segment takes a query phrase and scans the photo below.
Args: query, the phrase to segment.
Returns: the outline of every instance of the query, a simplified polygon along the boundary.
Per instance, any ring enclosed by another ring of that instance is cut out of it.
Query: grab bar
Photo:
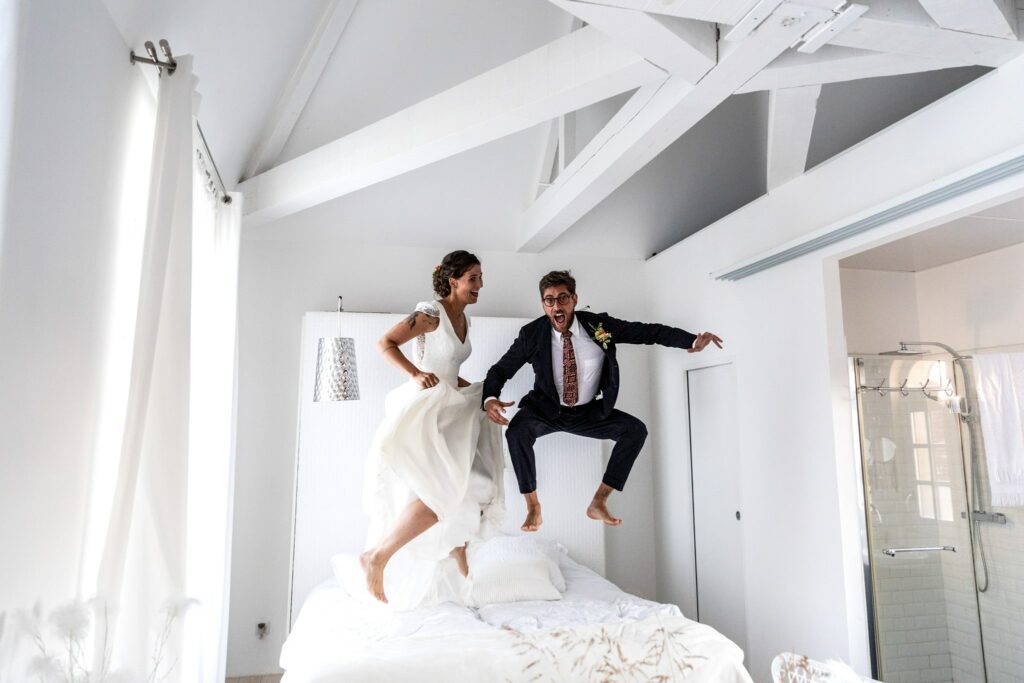
[[[889,548],[883,549],[883,553],[891,557],[895,557],[898,553],[913,552],[936,551],[946,551],[957,552],[957,548],[954,546],[939,546],[937,547],[922,547],[900,548]]]

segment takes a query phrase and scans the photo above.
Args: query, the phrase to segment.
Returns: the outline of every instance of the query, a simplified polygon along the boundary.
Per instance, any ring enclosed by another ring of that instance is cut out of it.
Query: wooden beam
[[[872,0],[868,12],[848,28],[831,39],[829,44],[876,51],[900,53],[953,61],[966,65],[978,65],[998,67],[1024,54],[1024,43],[1016,41],[949,30],[937,26],[918,4],[909,0]]]
[[[654,14],[659,14],[734,26],[738,23],[749,13],[764,2],[764,0],[580,0],[593,4],[634,10]],[[800,4],[832,10],[844,4],[845,0],[805,0]]]
[[[655,14],[660,14],[721,24],[735,25],[761,0],[586,0],[591,4],[627,9]]]
[[[961,66],[959,61],[895,53],[874,52],[826,45],[813,54],[805,54],[793,51],[785,53],[742,86],[738,92],[772,90],[904,74],[929,71]]]
[[[666,78],[664,72],[605,36],[595,28],[586,27],[538,49],[250,179],[239,187],[246,195],[246,223],[254,226],[319,204],[530,127],[620,93]]]
[[[243,179],[249,178],[273,165],[278,158],[307,102],[320,78],[352,15],[358,0],[330,0],[326,6],[309,41],[286,86],[278,98],[269,116],[257,146],[244,171]]]
[[[539,169],[537,175],[537,183],[534,197],[540,196],[552,183],[557,174],[555,167],[556,155],[558,151],[559,127],[559,118],[549,122],[544,147],[543,145]]]
[[[707,115],[755,74],[770,63],[812,27],[833,15],[828,11],[785,2],[749,36],[735,45],[696,86],[675,75],[660,85],[641,88],[583,150],[557,180],[526,212],[519,242],[520,251],[541,251],[642,167]]]
[[[767,188],[769,192],[804,172],[821,85],[811,85],[771,91],[769,98],[769,114],[767,156]]]
[[[997,67],[1024,53],[1024,46],[1016,41],[946,29],[936,24],[915,0],[870,0],[868,13],[830,41],[829,44],[884,52],[894,52],[956,61],[961,65],[979,65]],[[761,0],[588,0],[593,3],[733,25],[739,22]],[[805,0],[805,4],[836,9],[844,3],[840,0]],[[972,4],[980,0],[963,0]],[[947,0],[958,4],[961,0]]]
[[[566,165],[570,163],[577,153],[576,130],[576,117],[575,112],[568,112],[558,118],[558,174],[562,173]]]
[[[682,77],[695,84],[717,62],[717,32],[713,24],[696,20],[654,15],[629,9],[605,6],[578,0],[548,0],[558,7],[578,17],[668,72]]]
[[[939,27],[953,30],[1001,38],[1016,39],[1018,35],[1017,11],[1013,0],[918,0]]]

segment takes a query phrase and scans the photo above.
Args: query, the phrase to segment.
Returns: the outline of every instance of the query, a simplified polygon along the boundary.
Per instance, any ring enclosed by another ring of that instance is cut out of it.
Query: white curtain
[[[225,681],[234,470],[234,418],[236,378],[237,289],[242,201],[240,193],[228,194],[229,203],[210,186],[211,161],[197,155],[193,186],[193,291],[203,293],[192,300],[191,366],[192,384],[188,471],[186,594],[200,603],[189,623],[193,636],[183,659],[186,681]]]
[[[236,303],[241,197],[225,203],[208,194],[204,166],[197,154],[194,119],[198,105],[190,56],[179,57],[176,73],[160,77],[149,192],[149,202],[125,420],[110,506],[99,511],[100,545],[98,568],[83,575],[83,587],[95,586],[95,594],[110,605],[106,637],[95,637],[93,672],[109,667],[127,673],[131,680],[204,682],[224,681],[232,494]]]

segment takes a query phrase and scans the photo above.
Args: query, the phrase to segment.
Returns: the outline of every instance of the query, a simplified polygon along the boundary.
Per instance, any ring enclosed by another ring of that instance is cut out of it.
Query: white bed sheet
[[[739,647],[714,630],[684,618],[676,606],[657,603],[631,595],[566,556],[561,562],[567,588],[562,600],[492,604],[474,610],[449,603],[410,612],[394,612],[385,607],[354,600],[332,580],[319,585],[308,598],[282,650],[280,665],[287,671],[281,683],[341,683],[390,681],[470,681],[477,683],[537,680],[591,681],[596,674],[609,681],[648,681],[655,673],[666,676],[663,680],[693,683],[752,683],[742,664],[743,654]]]

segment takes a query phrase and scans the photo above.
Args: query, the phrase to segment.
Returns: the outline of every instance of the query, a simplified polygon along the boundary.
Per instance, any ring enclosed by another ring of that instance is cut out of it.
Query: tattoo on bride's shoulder
[[[408,315],[404,320],[409,326],[411,328],[415,327],[416,319],[419,311],[414,311]]]

